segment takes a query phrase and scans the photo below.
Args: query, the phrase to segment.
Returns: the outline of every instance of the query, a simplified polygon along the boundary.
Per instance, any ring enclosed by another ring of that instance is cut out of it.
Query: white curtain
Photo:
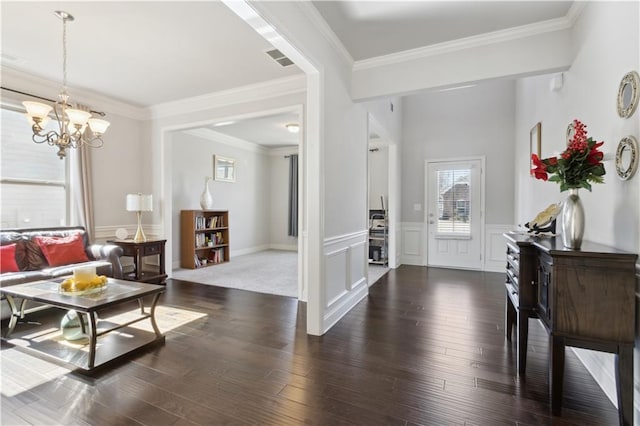
[[[89,152],[90,148],[83,146],[77,149],[70,148],[67,151],[69,158],[70,169],[71,219],[71,224],[85,226],[90,243],[94,241],[95,230],[93,208],[91,169],[91,158]]]

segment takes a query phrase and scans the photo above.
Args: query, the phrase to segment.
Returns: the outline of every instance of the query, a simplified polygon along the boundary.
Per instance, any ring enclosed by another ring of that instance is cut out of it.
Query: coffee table
[[[149,347],[165,343],[165,338],[158,329],[155,318],[155,309],[161,293],[165,291],[165,286],[113,279],[109,278],[106,287],[89,293],[76,295],[60,293],[58,289],[63,279],[35,282],[0,288],[0,292],[5,295],[12,312],[8,327],[3,340],[12,344],[19,349],[76,367],[86,373]],[[19,319],[24,318],[26,301],[40,302],[64,310],[74,310],[80,315],[83,332],[87,332],[88,337],[78,342],[66,341],[58,328],[52,331],[51,327],[41,327],[37,330],[31,325],[16,328]],[[98,320],[97,312],[123,304],[137,301],[140,310],[139,314],[126,313],[117,317]],[[149,319],[153,333],[131,325]],[[153,297],[148,313],[145,309],[143,298]],[[16,299],[21,299],[18,304]]]

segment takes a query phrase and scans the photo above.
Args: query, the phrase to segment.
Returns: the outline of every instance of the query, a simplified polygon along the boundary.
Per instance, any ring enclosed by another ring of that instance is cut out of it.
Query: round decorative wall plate
[[[631,71],[624,75],[620,83],[617,98],[617,110],[620,117],[625,118],[629,118],[633,114],[637,107],[640,99],[640,75],[635,71]]]
[[[615,162],[616,173],[620,179],[627,180],[631,178],[637,170],[639,158],[638,157],[638,142],[633,136],[629,135],[621,139],[616,149]]]
[[[117,238],[120,240],[124,240],[127,238],[128,234],[127,230],[123,228],[118,228],[115,233],[116,238]]]

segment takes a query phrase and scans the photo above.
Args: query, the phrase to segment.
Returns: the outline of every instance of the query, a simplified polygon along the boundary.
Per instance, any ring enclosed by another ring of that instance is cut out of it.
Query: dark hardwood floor
[[[503,274],[448,270],[405,266],[391,271],[370,289],[370,295],[321,338],[305,334],[305,305],[293,299],[171,280],[163,297],[160,329],[167,334],[166,345],[140,355],[90,378],[20,352],[3,342],[1,354],[2,425],[34,424],[89,425],[200,425],[245,424],[291,425],[379,425],[617,425],[616,410],[570,349],[567,353],[562,417],[551,417],[547,389],[547,336],[541,326],[531,319],[526,380],[516,377],[515,345],[504,338],[504,299]],[[48,310],[31,315],[25,327],[59,323],[61,311]]]

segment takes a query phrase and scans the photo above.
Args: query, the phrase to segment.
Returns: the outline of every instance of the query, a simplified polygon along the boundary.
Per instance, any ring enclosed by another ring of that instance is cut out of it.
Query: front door
[[[471,269],[482,269],[482,197],[482,159],[427,162],[425,177],[428,236],[427,249],[429,266]]]

